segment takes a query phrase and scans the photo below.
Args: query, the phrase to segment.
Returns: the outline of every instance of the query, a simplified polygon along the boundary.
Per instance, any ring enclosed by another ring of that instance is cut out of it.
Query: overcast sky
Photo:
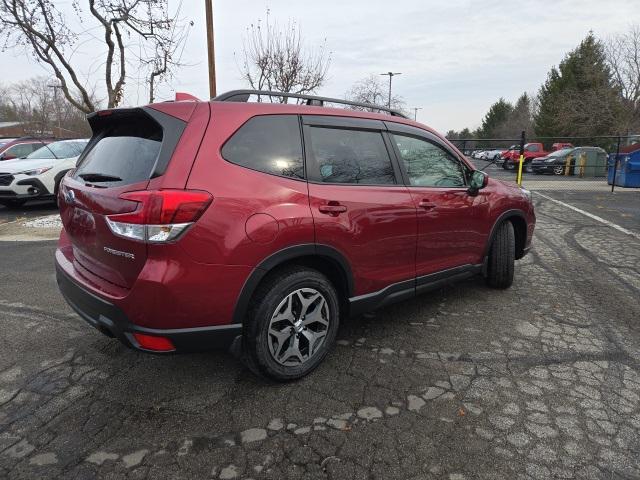
[[[551,66],[558,64],[566,52],[575,47],[590,30],[603,37],[625,30],[633,23],[640,23],[638,0],[545,0],[522,2],[499,0],[470,1],[464,0],[320,0],[315,2],[282,0],[214,0],[218,92],[244,87],[233,55],[241,52],[242,39],[249,24],[264,16],[268,7],[272,18],[284,25],[290,18],[299,23],[306,43],[310,47],[321,45],[325,40],[332,57],[328,81],[318,94],[343,98],[354,82],[366,76],[392,70],[403,74],[394,78],[394,93],[402,96],[408,107],[422,107],[417,119],[445,133],[447,129],[476,128],[490,105],[501,96],[513,102],[523,91],[536,92]],[[162,98],[171,98],[175,90],[188,92],[207,99],[208,93],[204,15],[204,2],[200,0],[184,0],[183,17],[194,21],[183,60],[192,65],[182,69],[161,93]],[[45,73],[35,62],[18,50],[1,52],[2,75],[0,81],[5,84]],[[95,48],[87,42],[75,57],[86,66],[95,61]],[[135,82],[129,81],[127,102],[144,102],[144,92],[136,93]],[[56,0],[55,5],[68,10],[72,1]]]

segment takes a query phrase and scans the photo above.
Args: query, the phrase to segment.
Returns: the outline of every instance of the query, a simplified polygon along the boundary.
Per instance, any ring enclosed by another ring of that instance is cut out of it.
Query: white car
[[[496,161],[500,159],[503,151],[505,150],[503,149],[491,149],[493,150],[488,150],[484,152],[483,151],[483,156],[480,158],[487,160],[496,160]]]
[[[32,153],[25,158],[0,162],[0,204],[9,207],[20,207],[29,200],[50,198],[55,201],[60,180],[67,172],[75,167],[77,159],[88,143],[88,139],[77,139],[73,140],[66,140],[50,143]]]

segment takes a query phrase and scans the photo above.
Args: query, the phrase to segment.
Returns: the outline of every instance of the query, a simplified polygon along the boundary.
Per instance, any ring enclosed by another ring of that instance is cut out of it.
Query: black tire
[[[291,266],[269,275],[258,288],[253,297],[245,323],[243,337],[243,359],[248,368],[257,375],[281,382],[296,380],[308,374],[318,366],[332,348],[338,331],[340,314],[340,304],[336,290],[332,283],[321,272],[305,267]],[[329,322],[324,340],[315,353],[304,362],[298,365],[282,365],[273,357],[269,348],[270,337],[268,332],[271,319],[279,305],[291,294],[302,288],[313,289],[322,294],[328,307]]]
[[[486,280],[488,285],[493,288],[504,289],[508,288],[513,284],[515,257],[515,234],[512,222],[506,221],[499,225],[491,246],[489,254]]]
[[[0,200],[0,204],[3,205],[9,209],[17,209],[23,206],[26,202],[26,200],[2,200],[1,202]]]
[[[564,166],[554,166],[553,169],[553,174],[559,176],[564,174]]]

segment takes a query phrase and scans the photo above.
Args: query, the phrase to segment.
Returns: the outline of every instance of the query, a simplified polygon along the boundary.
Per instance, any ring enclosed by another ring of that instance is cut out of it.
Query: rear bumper
[[[234,324],[218,326],[177,329],[154,329],[138,326],[130,322],[126,315],[120,308],[88,291],[72,279],[56,261],[56,276],[59,289],[66,301],[80,317],[92,326],[108,336],[116,338],[129,347],[139,350],[158,353],[141,347],[134,337],[134,333],[163,337],[169,339],[175,347],[174,352],[190,352],[229,348],[237,336],[241,334],[241,324]]]

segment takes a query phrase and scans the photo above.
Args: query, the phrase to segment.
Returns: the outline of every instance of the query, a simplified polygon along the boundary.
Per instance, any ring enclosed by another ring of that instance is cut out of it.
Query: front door
[[[469,195],[466,183],[469,168],[436,137],[426,133],[422,136],[392,131],[390,135],[395,148],[413,200],[417,209],[418,225],[418,233],[416,259],[416,270],[419,277],[454,268],[469,265],[476,265],[482,262],[486,236],[484,220],[488,211],[488,203],[485,193],[481,191],[475,195]]]
[[[392,159],[391,146],[383,136],[384,124],[378,121],[314,116],[304,116],[304,132],[310,204],[315,226],[316,243],[330,245],[339,250],[349,261],[353,271],[355,296],[379,291],[390,285],[405,282],[407,288],[412,289],[415,276],[416,212],[412,197],[407,187],[403,185],[398,165]]]

